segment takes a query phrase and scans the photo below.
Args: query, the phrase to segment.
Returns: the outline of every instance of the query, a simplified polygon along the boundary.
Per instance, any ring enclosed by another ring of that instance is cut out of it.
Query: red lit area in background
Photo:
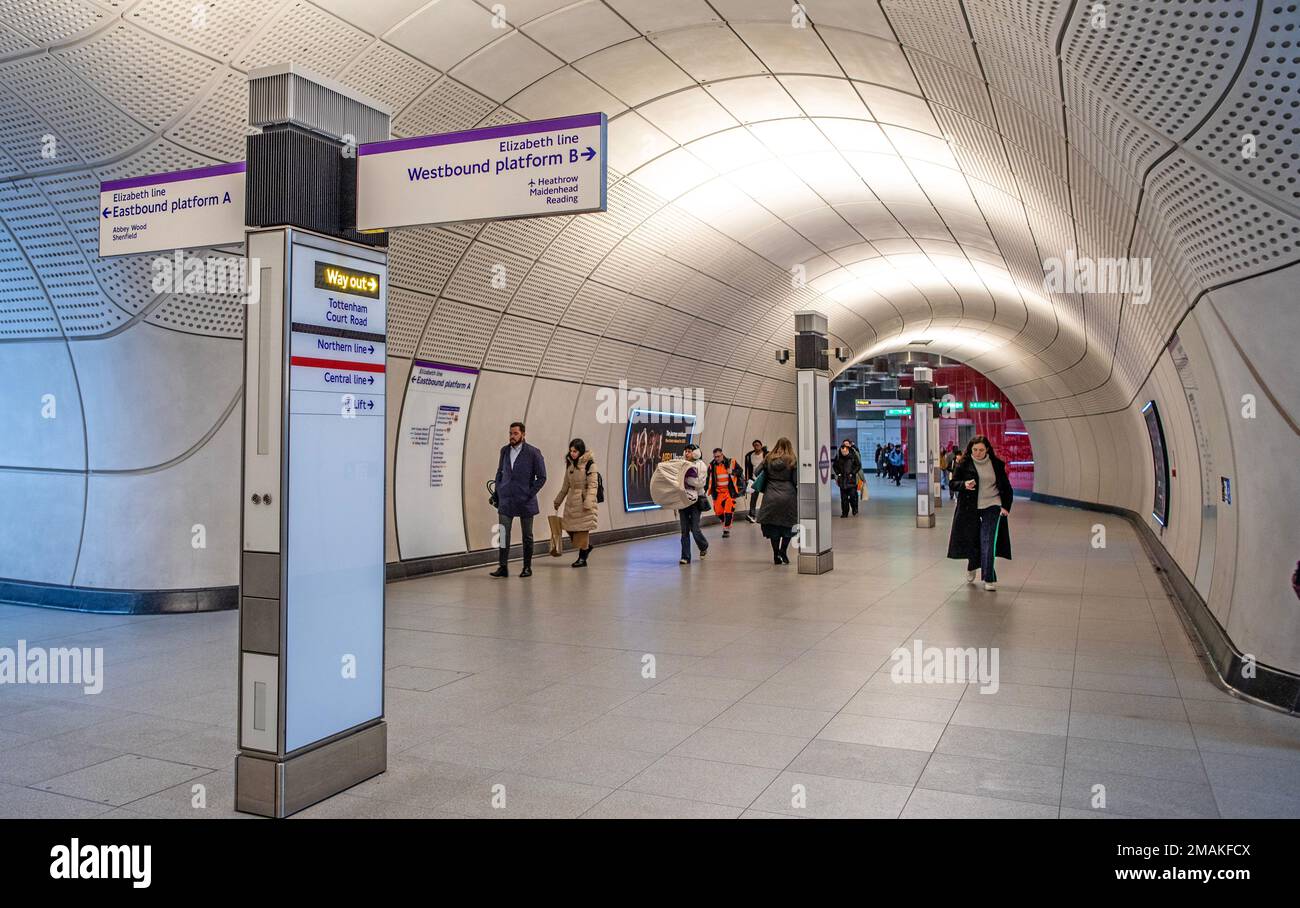
[[[1013,489],[1033,490],[1034,461],[1029,436],[1015,407],[993,382],[977,371],[965,365],[934,367],[934,384],[948,387],[952,399],[963,403],[965,409],[940,417],[940,448],[945,451],[952,445],[964,446],[966,440],[976,435],[984,435],[989,439],[997,456],[1005,462]],[[971,409],[972,401],[1000,403],[1000,409]],[[905,442],[911,421],[910,417],[900,420],[901,441]],[[911,376],[903,376],[898,381],[902,387],[911,387]]]

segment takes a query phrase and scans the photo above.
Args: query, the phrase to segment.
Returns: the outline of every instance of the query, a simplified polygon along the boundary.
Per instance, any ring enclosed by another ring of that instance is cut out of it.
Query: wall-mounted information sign
[[[1001,410],[1001,402],[997,401],[971,401],[969,404],[969,409],[974,410]]]
[[[412,363],[397,439],[395,487],[401,490],[394,501],[399,558],[408,559],[467,551],[462,500],[463,458],[469,411],[478,375],[478,369],[417,359]]]
[[[886,417],[900,417],[911,416],[912,410],[909,406],[904,408],[889,408],[884,411]]]

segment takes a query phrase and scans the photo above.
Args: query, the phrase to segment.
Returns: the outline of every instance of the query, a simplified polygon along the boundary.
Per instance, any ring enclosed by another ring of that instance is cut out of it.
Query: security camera
[[[778,349],[775,353],[775,358],[778,363],[783,365],[789,361],[790,355],[790,349]]]
[[[849,352],[847,348],[841,347],[835,347],[834,352],[835,358],[840,362],[846,362],[849,358]]]

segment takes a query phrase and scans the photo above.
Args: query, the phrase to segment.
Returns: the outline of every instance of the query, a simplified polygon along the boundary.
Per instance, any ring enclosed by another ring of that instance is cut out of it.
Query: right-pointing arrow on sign
[[[595,157],[596,153],[595,149],[589,146],[583,154],[584,158],[589,161]]]

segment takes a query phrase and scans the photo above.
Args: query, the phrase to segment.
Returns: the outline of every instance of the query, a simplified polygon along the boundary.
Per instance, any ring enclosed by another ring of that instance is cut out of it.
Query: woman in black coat
[[[762,533],[771,543],[775,565],[789,564],[787,553],[788,547],[798,521],[798,502],[796,468],[797,461],[791,442],[785,437],[778,440],[755,478],[755,485],[761,490],[762,502],[758,514],[758,521],[762,526]]]
[[[858,512],[858,479],[862,466],[860,456],[849,441],[845,439],[832,462],[832,470],[840,491],[841,517],[847,518],[851,509],[855,516]]]
[[[975,570],[979,570],[986,590],[996,590],[995,557],[1011,560],[1011,553],[1008,518],[1013,501],[1013,491],[1002,460],[996,457],[987,438],[977,435],[968,442],[964,458],[951,472],[951,482],[957,493],[957,505],[952,524],[948,553],[950,559],[967,559],[967,583],[975,582]]]

